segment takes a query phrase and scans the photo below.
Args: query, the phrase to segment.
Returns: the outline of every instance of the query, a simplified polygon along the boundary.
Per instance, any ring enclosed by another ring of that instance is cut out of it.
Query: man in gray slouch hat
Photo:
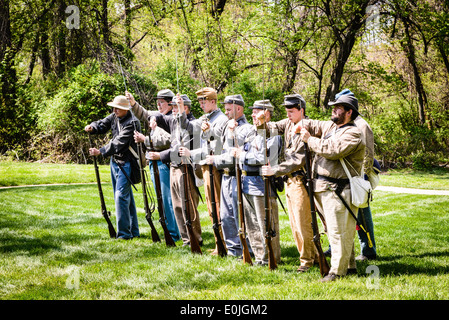
[[[239,94],[226,96],[223,102],[225,106],[225,113],[229,120],[227,123],[221,138],[223,147],[222,153],[207,157],[207,162],[214,165],[217,169],[223,171],[221,187],[220,208],[220,217],[222,221],[222,227],[223,235],[228,252],[228,255],[238,257],[242,256],[242,246],[239,236],[239,222],[237,196],[237,187],[235,165],[235,158],[230,154],[231,148],[243,146],[246,139],[255,134],[254,128],[246,119],[244,113],[244,108],[245,104],[242,96]]]

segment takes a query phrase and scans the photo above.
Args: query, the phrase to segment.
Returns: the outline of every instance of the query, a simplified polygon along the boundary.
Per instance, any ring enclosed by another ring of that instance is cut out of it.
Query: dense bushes
[[[105,117],[111,110],[106,103],[125,91],[122,74],[109,75],[100,71],[96,62],[89,65],[83,64],[69,71],[64,78],[31,83],[17,88],[17,104],[14,110],[16,114],[15,120],[8,124],[4,122],[5,128],[9,128],[9,133],[25,138],[7,151],[3,151],[4,155],[12,154],[16,158],[23,160],[55,162],[67,162],[86,163],[87,159],[88,139],[83,130],[84,126],[92,121]],[[397,99],[391,99],[379,105],[375,114],[370,113],[368,104],[380,102],[372,101],[361,93],[357,93],[361,101],[361,112],[368,115],[367,119],[375,132],[376,156],[387,167],[399,167],[412,166],[416,169],[428,169],[434,165],[448,162],[448,116],[444,113],[436,113],[430,116],[435,123],[432,130],[426,125],[419,125],[417,113],[412,103],[407,104]],[[126,73],[127,88],[135,95],[136,99],[149,109],[155,109],[155,93],[162,88],[169,88],[176,92],[176,68],[173,60],[165,59],[151,80],[148,76]],[[281,105],[284,94],[274,87],[263,88],[259,79],[248,72],[244,72],[236,83],[230,83],[219,95],[219,101],[223,101],[225,95],[241,93],[248,107],[256,100],[262,99],[263,95],[275,105],[274,120],[279,120],[285,117],[285,110]],[[182,67],[178,65],[178,76],[180,91],[188,94],[193,103],[193,111],[196,117],[200,117],[202,113],[194,94],[202,85],[189,77]],[[324,112],[307,101],[307,113],[310,118],[324,120],[329,119],[329,111]],[[250,117],[251,109],[246,109],[247,118],[251,121]],[[159,83],[159,89],[152,83]],[[107,141],[107,135],[102,143]]]

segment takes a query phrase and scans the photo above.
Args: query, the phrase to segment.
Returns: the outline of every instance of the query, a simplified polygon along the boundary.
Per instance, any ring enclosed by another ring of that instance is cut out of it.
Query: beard
[[[342,113],[339,115],[332,115],[331,120],[333,122],[337,125],[340,125],[344,123],[345,119],[345,114],[347,113]]]

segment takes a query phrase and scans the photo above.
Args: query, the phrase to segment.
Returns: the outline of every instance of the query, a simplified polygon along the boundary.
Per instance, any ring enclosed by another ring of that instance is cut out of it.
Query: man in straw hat
[[[324,214],[327,226],[327,235],[332,248],[331,267],[328,275],[323,278],[323,282],[332,281],[347,274],[356,272],[356,267],[354,253],[354,239],[356,228],[356,221],[344,204],[336,195],[337,192],[347,204],[353,212],[357,212],[357,208],[352,204],[349,180],[339,159],[346,162],[348,167],[355,171],[351,174],[360,174],[365,154],[365,147],[360,129],[353,123],[358,115],[358,100],[352,95],[342,95],[335,101],[329,102],[329,106],[333,106],[331,121],[306,120],[300,123],[294,128],[294,132],[300,133],[300,139],[308,144],[311,151],[315,153],[313,166],[315,179],[314,188],[317,209]]]
[[[296,124],[301,122],[305,117],[306,103],[302,96],[298,94],[292,94],[284,97],[284,106],[286,110],[288,118],[275,122],[268,123],[267,126],[270,130],[284,135],[284,150],[282,160],[276,165],[269,165],[262,168],[263,175],[270,176],[284,176],[286,197],[290,224],[295,242],[300,256],[300,265],[297,272],[306,272],[314,264],[315,256],[315,248],[312,241],[313,237],[311,210],[308,193],[304,181],[305,151],[304,144],[292,130]]]
[[[140,131],[140,122],[131,114],[128,100],[125,96],[121,95],[114,98],[112,102],[106,103],[113,108],[113,113],[101,120],[93,122],[85,127],[85,131],[94,134],[103,134],[110,130],[112,131],[112,138],[109,143],[99,149],[95,148],[90,148],[88,153],[92,156],[96,156],[111,157],[110,163],[111,173],[117,219],[117,239],[129,239],[140,236],[135,203],[132,190],[130,178],[132,175],[131,163],[133,154],[137,154],[137,146],[133,138],[133,134],[135,130]]]

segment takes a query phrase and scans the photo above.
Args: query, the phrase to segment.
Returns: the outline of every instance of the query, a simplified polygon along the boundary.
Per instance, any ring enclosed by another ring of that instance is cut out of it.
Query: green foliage
[[[81,16],[80,29],[68,29],[65,24],[64,2],[37,2],[36,7],[20,0],[2,3],[2,10],[9,9],[10,17],[4,23],[12,32],[2,34],[0,74],[0,153],[30,160],[86,162],[83,150],[87,147],[82,131],[85,124],[105,116],[110,110],[105,104],[118,94],[123,94],[125,86],[146,109],[156,110],[155,92],[165,88],[187,94],[192,101],[192,112],[198,118],[202,113],[194,92],[207,85],[218,90],[220,102],[228,94],[241,93],[247,106],[265,97],[275,105],[273,121],[285,118],[285,110],[281,105],[285,94],[300,93],[307,101],[307,113],[310,118],[328,120],[330,114],[326,103],[338,89],[349,88],[358,96],[361,112],[375,130],[376,156],[386,165],[426,168],[447,162],[449,158],[449,93],[447,83],[449,73],[447,3],[427,1],[417,3],[407,0],[376,1],[374,6],[381,15],[372,14],[366,7],[374,2],[369,0],[345,1],[278,1],[274,2],[236,1],[221,2],[223,10],[216,11],[217,2],[136,1],[126,10],[123,1],[76,1]],[[417,75],[421,80],[423,88],[417,87]],[[120,55],[124,75],[118,65]],[[414,60],[409,59],[411,49],[414,53]],[[251,110],[245,110],[248,119]],[[353,39],[344,45],[345,39]],[[425,98],[421,104],[418,97]]]

